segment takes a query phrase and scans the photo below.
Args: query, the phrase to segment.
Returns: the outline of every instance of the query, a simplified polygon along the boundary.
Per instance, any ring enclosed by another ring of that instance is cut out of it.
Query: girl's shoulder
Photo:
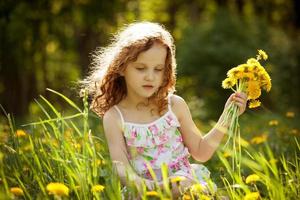
[[[103,125],[106,126],[114,126],[119,125],[117,126],[122,127],[122,121],[121,117],[118,112],[114,107],[113,105],[111,108],[104,113],[102,121],[103,121]]]
[[[170,100],[171,108],[172,110],[179,120],[180,120],[180,117],[184,111],[188,108],[187,104],[184,99],[180,96],[173,94],[170,96]]]
[[[183,103],[184,102],[186,101],[180,96],[175,94],[171,94],[170,97],[172,107],[174,105],[179,105]]]

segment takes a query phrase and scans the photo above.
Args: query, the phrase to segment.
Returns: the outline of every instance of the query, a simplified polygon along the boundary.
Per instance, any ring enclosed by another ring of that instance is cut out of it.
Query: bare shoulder
[[[171,98],[171,106],[172,110],[179,120],[180,118],[184,113],[188,111],[188,107],[186,101],[180,96],[176,95],[172,95]]]
[[[112,129],[116,130],[118,127],[121,132],[122,123],[121,118],[119,114],[115,108],[113,107],[112,107],[107,111],[106,111],[103,117],[103,124],[104,130],[107,134],[108,130],[107,132],[108,129]]]
[[[176,95],[173,94],[171,97],[171,102],[172,110],[174,107],[174,109],[183,107],[187,106],[187,104],[184,99],[180,96]]]
[[[181,104],[185,103],[185,100],[180,96],[174,94],[172,95],[171,96],[171,103],[175,105],[177,104]]]

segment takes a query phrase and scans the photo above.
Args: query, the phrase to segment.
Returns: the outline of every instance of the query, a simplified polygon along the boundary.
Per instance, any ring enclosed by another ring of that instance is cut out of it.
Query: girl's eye
[[[163,69],[162,68],[159,68],[155,69],[155,71],[163,71]]]
[[[141,71],[145,69],[146,68],[139,67],[141,68],[135,68],[139,71]]]

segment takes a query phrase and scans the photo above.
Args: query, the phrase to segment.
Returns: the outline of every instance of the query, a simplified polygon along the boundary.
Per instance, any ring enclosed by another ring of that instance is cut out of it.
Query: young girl
[[[187,187],[197,182],[205,186],[209,177],[209,171],[201,164],[190,164],[188,159],[190,155],[197,161],[204,162],[211,158],[226,132],[228,124],[224,124],[222,115],[212,130],[203,137],[193,121],[188,107],[184,99],[177,95],[173,94],[175,90],[176,72],[175,50],[172,35],[159,24],[147,22],[140,22],[129,25],[115,36],[110,46],[99,50],[94,57],[94,68],[90,75],[85,79],[85,83],[92,97],[91,107],[99,116],[103,117],[103,125],[109,148],[111,158],[114,162],[122,183],[126,185],[126,170],[131,168],[135,175],[130,178],[138,185],[145,182],[149,190],[153,189],[154,184],[148,165],[152,168],[158,181],[162,180],[161,166],[164,162],[168,168],[169,177],[184,177],[180,183],[182,187]],[[240,115],[244,112],[247,99],[245,94],[234,93],[230,96],[225,104],[226,108],[232,101],[239,107]],[[172,188],[174,195],[178,195],[178,188],[176,184]]]

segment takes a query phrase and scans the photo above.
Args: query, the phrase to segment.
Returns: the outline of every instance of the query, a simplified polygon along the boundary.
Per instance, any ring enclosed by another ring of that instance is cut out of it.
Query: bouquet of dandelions
[[[254,108],[260,106],[261,102],[257,99],[260,97],[262,89],[269,92],[271,88],[271,80],[269,75],[266,71],[264,67],[260,64],[259,60],[266,60],[269,56],[262,50],[258,50],[258,54],[256,58],[251,58],[247,60],[247,62],[231,69],[227,73],[227,77],[222,83],[222,87],[225,89],[231,89],[235,92],[241,92],[246,93],[249,101],[249,108]],[[229,124],[228,131],[227,130],[228,136],[227,141],[224,146],[225,148],[229,142],[232,142],[232,165],[233,171],[235,166],[237,166],[239,175],[240,175],[241,152],[240,137],[240,129],[238,120],[239,110],[238,106],[231,102],[231,104],[225,109],[224,114],[224,123]]]

